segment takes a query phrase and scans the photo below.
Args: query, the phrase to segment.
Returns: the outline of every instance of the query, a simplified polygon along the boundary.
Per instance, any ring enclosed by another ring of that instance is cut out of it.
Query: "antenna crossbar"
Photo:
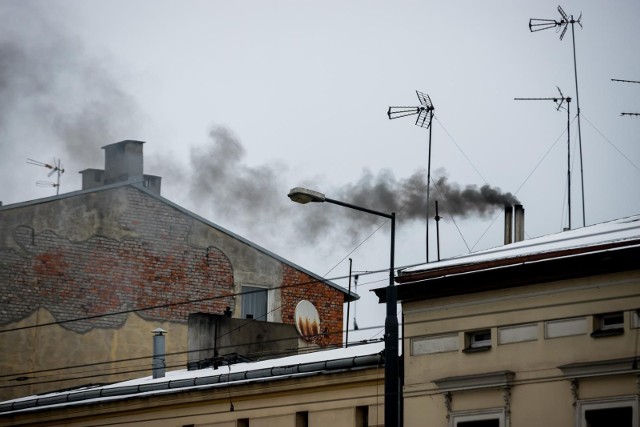
[[[626,80],[618,79],[614,79],[612,78],[611,80],[616,82],[633,83],[640,84],[640,81]]]
[[[48,173],[47,177],[51,177],[55,172],[57,175],[57,180],[55,183],[46,181],[37,181],[36,185],[40,187],[47,187],[51,186],[56,188],[56,195],[59,195],[60,179],[61,175],[65,172],[60,159],[54,159],[52,164],[47,163],[28,158],[26,163],[47,168],[52,170]]]

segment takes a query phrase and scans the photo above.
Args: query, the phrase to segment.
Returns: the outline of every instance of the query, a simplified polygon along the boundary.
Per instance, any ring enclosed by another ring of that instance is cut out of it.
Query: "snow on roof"
[[[441,269],[441,268],[493,261],[549,252],[559,251],[625,241],[640,239],[640,214],[629,217],[540,237],[531,239],[459,256],[449,259],[410,267],[403,270],[401,274]]]
[[[82,387],[75,390],[49,393],[18,398],[0,403],[0,414],[12,413],[39,409],[100,402],[137,396],[171,393],[208,387],[235,385],[270,379],[280,379],[319,373],[328,370],[337,370],[371,366],[374,357],[378,357],[384,348],[384,342],[380,341],[343,348],[317,351],[274,359],[221,366],[217,369],[209,368],[190,371],[186,369],[166,372],[165,377],[155,379],[151,376],[95,387]]]

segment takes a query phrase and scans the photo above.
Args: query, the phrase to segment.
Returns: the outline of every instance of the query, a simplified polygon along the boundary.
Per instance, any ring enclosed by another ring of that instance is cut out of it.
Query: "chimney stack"
[[[143,174],[143,141],[128,140],[118,142],[101,147],[105,150],[105,166],[104,170],[96,169],[86,169],[80,172],[82,175],[82,190],[90,189],[121,182],[127,182],[140,183],[154,193],[160,194],[161,184],[161,177]]]
[[[514,206],[514,241],[519,242],[524,240],[524,209],[522,205],[518,204]]]
[[[165,375],[165,369],[166,365],[165,360],[165,335],[166,331],[160,328],[157,328],[151,332],[154,333],[153,340],[153,349],[152,370],[152,374],[154,379],[159,378],[163,378]]]
[[[513,232],[512,230],[513,226],[513,206],[505,206],[504,221],[504,243],[505,245],[509,244],[513,242],[513,236],[512,238]]]
[[[506,245],[515,242],[523,241],[525,236],[524,231],[524,207],[520,204],[512,206],[505,206],[504,243]]]

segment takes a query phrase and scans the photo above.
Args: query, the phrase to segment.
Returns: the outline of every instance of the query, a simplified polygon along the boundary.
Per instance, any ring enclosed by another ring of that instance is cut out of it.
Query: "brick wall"
[[[190,218],[175,209],[129,186],[126,190],[129,206],[118,219],[119,225],[137,237],[129,237],[121,240],[95,235],[86,240],[72,241],[67,238],[64,227],[57,226],[56,232],[49,230],[38,232],[26,224],[13,228],[13,238],[22,251],[5,248],[0,249],[0,306],[0,323],[4,324],[22,319],[39,307],[46,307],[59,321],[154,306],[168,306],[137,312],[141,317],[151,320],[165,320],[186,322],[189,312],[223,313],[226,307],[232,305],[232,297],[226,296],[233,292],[233,274],[231,264],[223,252],[213,247],[200,248],[189,245],[187,237]],[[84,332],[94,327],[119,327],[125,319],[124,314],[62,324],[68,329]],[[183,305],[168,305],[179,301],[201,300],[202,301]],[[67,223],[66,228],[87,227],[87,224]]]
[[[115,313],[149,307],[162,307],[137,312],[143,319],[186,322],[189,313],[200,312],[222,314],[227,306],[233,307],[234,277],[233,267],[228,257],[209,240],[199,240],[199,246],[192,244],[194,223],[199,220],[129,185],[114,189],[90,193],[0,212],[0,242],[6,242],[0,249],[0,325],[22,320],[42,306],[51,312],[57,321],[93,316],[97,318],[61,324],[65,328],[78,332],[85,332],[93,328],[120,328],[126,318],[125,314],[100,317],[104,313]],[[310,276],[282,263],[282,279],[277,278],[272,286],[281,286],[282,323],[294,324],[295,305],[302,299],[310,300],[320,312],[321,330],[327,329],[328,335],[316,342],[321,345],[342,344],[342,316],[344,295],[337,289],[313,280]],[[260,263],[237,267],[246,270],[260,268]],[[170,305],[177,302],[200,301],[179,305]]]
[[[333,345],[341,345],[343,340],[342,332],[343,328],[343,301],[344,295],[338,290],[315,280],[307,274],[285,265],[283,270],[283,286],[281,290],[282,310],[282,322],[295,324],[295,307],[300,300],[308,300],[317,308],[320,319],[320,330],[327,333],[313,342],[322,346]]]

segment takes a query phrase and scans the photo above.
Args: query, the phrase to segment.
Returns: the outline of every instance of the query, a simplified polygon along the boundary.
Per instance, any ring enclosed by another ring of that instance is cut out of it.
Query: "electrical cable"
[[[247,356],[262,356],[287,355],[300,354],[298,349],[274,352],[256,352],[247,354]],[[22,384],[14,384],[10,386],[0,386],[0,389],[18,386],[30,386],[63,381],[65,380],[59,379],[47,381],[33,382]],[[118,361],[101,362],[101,364],[113,363],[131,360],[148,360],[153,356],[149,355],[135,358],[116,360]],[[148,372],[150,367],[146,366],[142,369],[122,371],[111,375],[141,372]],[[572,304],[583,304],[591,302],[600,302],[604,301],[601,297],[590,300],[577,301]],[[94,378],[103,376],[106,374],[95,374],[81,377],[76,377],[70,379],[72,380]],[[436,319],[439,321],[447,321],[454,320],[466,316],[462,315]],[[495,310],[482,314],[485,315],[493,315],[508,312],[510,310]],[[398,338],[400,342],[423,336],[425,336],[421,334]],[[363,330],[380,329],[384,330],[384,325],[377,325],[359,329]],[[404,325],[408,326],[424,324],[426,322],[421,321],[405,322]],[[181,351],[183,352],[165,353],[165,357],[189,353],[189,351]],[[48,370],[34,371],[32,373],[47,372],[62,370],[62,367]],[[457,333],[464,332],[468,329],[456,329],[447,331],[447,333]],[[527,307],[531,310],[542,307],[549,308],[549,305]],[[180,367],[184,368],[184,363],[168,366],[169,368]],[[249,344],[249,342],[244,344],[237,344],[228,346],[231,348]],[[77,365],[78,367],[85,366],[94,366],[100,363],[91,364]],[[28,371],[10,376],[23,375],[29,375]],[[332,334],[343,334],[344,330],[329,333]],[[264,341],[266,343],[276,342],[284,339]],[[558,303],[553,306],[563,306],[567,303]],[[213,350],[211,349],[199,349],[194,351],[200,351]],[[629,297],[635,297],[640,296],[640,294],[634,294]],[[310,348],[306,350],[312,352],[317,350]],[[486,327],[496,327],[499,325],[490,325]],[[541,321],[554,320],[552,319],[542,319]],[[8,375],[4,375],[0,377],[8,377]],[[374,337],[380,333],[379,331]],[[371,343],[371,340],[366,341]],[[356,342],[355,344],[363,342]]]
[[[65,324],[75,322],[132,313],[157,309],[191,304],[225,298],[245,295],[260,292],[263,290],[254,290],[256,291],[239,292],[231,293],[209,297],[164,304],[114,312],[105,313],[77,318],[60,320],[33,325],[4,329],[0,330],[0,333],[12,332],[40,327]],[[338,276],[331,278],[315,279],[303,282],[296,283],[288,285],[284,285],[268,288],[270,290],[285,289],[300,286],[306,286],[319,283],[331,282],[335,280],[348,278],[348,276]],[[372,271],[364,274],[373,274],[381,272],[388,272],[388,268],[382,270]],[[406,268],[411,266],[405,266],[399,268]]]
[[[541,158],[517,189],[514,193],[514,195],[517,195],[533,174],[538,168],[561,139],[566,133],[566,127],[552,145],[548,149]],[[498,213],[489,225],[481,235],[472,247],[471,250],[473,250],[483,238],[501,214],[502,213]],[[577,117],[576,115],[572,121],[573,122]]]
[[[444,131],[450,139],[462,154],[472,167],[475,171],[480,177],[483,181],[484,183],[488,185],[487,181],[477,168],[458,144],[449,133],[437,116],[434,115],[434,117],[438,122]]]
[[[471,252],[465,238],[464,238],[463,234],[460,229],[452,214],[450,213],[449,212],[445,203],[443,207],[445,211],[446,211],[453,222],[458,232],[469,252]],[[436,182],[432,176],[432,180],[434,187],[441,197],[443,197],[443,194]]]
[[[361,242],[357,245],[348,253],[333,267],[326,273],[323,275],[325,276],[329,274],[343,262],[361,246],[377,232],[386,224],[390,221],[386,218],[383,223],[382,223],[370,234]]]
[[[625,159],[637,170],[640,172],[640,167],[634,163],[631,159],[606,137],[586,116],[582,113],[581,116],[584,117],[587,122],[601,135],[604,140],[608,143]]]

